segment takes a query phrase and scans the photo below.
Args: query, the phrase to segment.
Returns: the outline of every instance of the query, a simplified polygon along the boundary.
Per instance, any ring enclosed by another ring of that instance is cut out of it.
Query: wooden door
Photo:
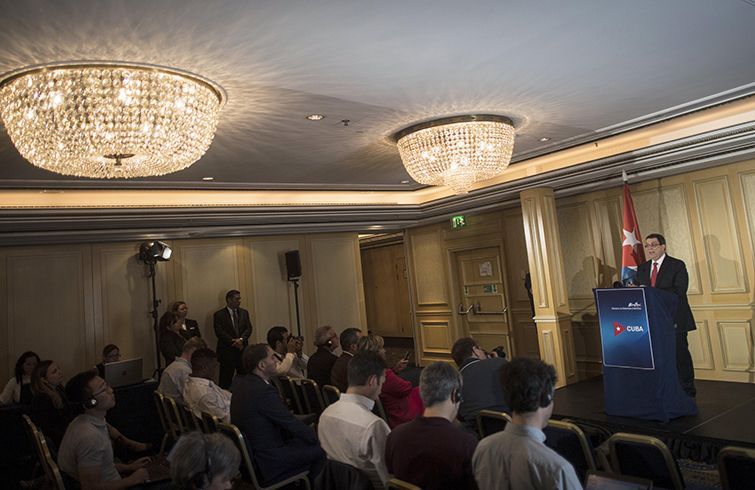
[[[489,350],[497,346],[502,346],[510,358],[512,354],[512,344],[508,303],[502,266],[503,263],[499,247],[488,247],[477,249],[455,252],[457,286],[459,302],[456,307],[456,313],[465,335],[473,336],[484,349]]]

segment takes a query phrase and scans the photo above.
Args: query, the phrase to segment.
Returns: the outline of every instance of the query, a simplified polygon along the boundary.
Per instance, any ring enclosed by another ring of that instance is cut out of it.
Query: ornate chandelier
[[[503,172],[510,162],[513,150],[515,133],[512,121],[504,116],[490,115],[470,115],[444,118],[418,124],[405,128],[394,135],[402,161],[411,177],[418,182],[431,185],[448,185],[457,194],[465,194],[473,183],[490,178]]]
[[[0,114],[12,141],[22,156],[34,165],[60,174],[96,178],[129,178],[162,175],[186,168],[199,159],[209,147],[214,136],[221,108],[227,99],[221,86],[199,76],[173,69],[126,62],[76,62],[29,67],[9,73],[0,78]]]

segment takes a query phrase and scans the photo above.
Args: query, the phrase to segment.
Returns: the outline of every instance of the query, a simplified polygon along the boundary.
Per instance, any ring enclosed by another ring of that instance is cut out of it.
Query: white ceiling
[[[0,73],[34,64],[74,60],[121,60],[151,63],[188,70],[214,80],[229,93],[215,139],[207,154],[190,168],[164,177],[131,181],[98,181],[58,176],[30,165],[18,155],[4,131],[0,131],[0,187],[129,187],[235,188],[408,189],[419,187],[409,179],[388,136],[404,126],[434,117],[466,113],[496,113],[510,116],[518,126],[515,161],[621,131],[755,92],[755,6],[750,0],[573,0],[569,1],[499,0],[452,2],[441,0],[325,1],[93,0],[0,0]],[[309,122],[304,117],[313,112],[327,115],[322,122]],[[215,182],[202,182],[204,176],[214,176]]]

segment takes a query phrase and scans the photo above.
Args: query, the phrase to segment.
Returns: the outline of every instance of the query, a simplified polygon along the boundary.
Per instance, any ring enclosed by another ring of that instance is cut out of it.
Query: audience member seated
[[[348,388],[347,367],[350,360],[356,352],[357,348],[357,342],[363,335],[360,329],[351,327],[344,330],[340,335],[340,344],[342,349],[342,353],[338,359],[334,362],[330,375],[330,384],[338,388],[341,392],[345,392]]]
[[[460,373],[451,365],[445,362],[435,362],[424,368],[420,377],[420,394],[426,408],[423,415],[397,427],[388,437],[385,454],[388,471],[397,478],[414,484],[425,490],[462,489],[477,489],[472,466],[472,459],[478,440],[471,434],[454,425],[461,399],[462,383]]]
[[[413,387],[411,383],[397,375],[407,366],[408,360],[400,359],[393,368],[386,370],[385,380],[379,398],[388,417],[388,424],[392,429],[403,423],[407,422],[422,414],[424,408],[419,393],[418,387]],[[384,339],[380,336],[371,334],[366,337],[360,338],[358,342],[358,351],[369,351],[377,353],[385,359]]]
[[[316,382],[320,388],[325,385],[330,384],[330,375],[332,368],[338,357],[335,353],[340,348],[339,338],[332,326],[326,325],[317,328],[314,335],[314,344],[317,349],[312,355],[309,360],[307,369],[308,377]]]
[[[73,414],[65,394],[63,380],[63,373],[58,364],[50,359],[38,363],[32,375],[31,384],[31,389],[33,396],[31,403],[30,415],[33,421],[54,445],[55,449],[59,447],[67,426],[73,417]]]
[[[105,417],[107,411],[115,406],[115,397],[113,391],[103,378],[99,377],[95,369],[75,375],[66,385],[66,395],[81,413],[70,423],[63,438],[58,455],[58,463],[62,471],[80,483],[83,490],[93,489],[104,490],[127,488],[144,482],[150,477],[145,468],[150,458],[141,458],[130,464],[115,464],[113,456],[113,449]],[[127,478],[122,478],[121,474],[128,474]]]
[[[509,408],[506,404],[500,382],[500,370],[507,360],[498,357],[494,352],[489,355],[470,337],[458,339],[453,345],[451,354],[458,367],[463,379],[463,384],[461,396],[463,400],[460,405],[458,417],[469,431],[476,431],[476,417],[481,410],[486,409],[509,413]]]
[[[177,301],[171,304],[170,311],[177,315],[180,325],[179,333],[187,340],[191,339],[193,337],[201,337],[201,333],[197,321],[192,319],[187,318],[188,310],[187,304],[183,301]]]
[[[35,353],[31,351],[26,351],[18,359],[15,365],[14,376],[9,380],[0,394],[0,405],[20,404],[25,405],[30,404],[32,398],[31,385],[30,386],[32,374],[35,368],[40,361],[39,356]]]
[[[325,460],[325,454],[319,444],[314,430],[294,417],[284,404],[277,391],[270,381],[271,377],[276,376],[278,361],[273,350],[267,344],[258,344],[245,349],[242,357],[243,367],[248,374],[237,375],[232,382],[231,420],[245,436],[255,464],[259,470],[262,485],[268,485],[308,469],[310,480],[314,479],[321,470]]]
[[[568,461],[544,444],[545,436],[542,430],[547,424],[553,410],[553,398],[556,379],[555,368],[539,360],[527,358],[515,358],[503,367],[500,380],[507,403],[512,408],[512,421],[506,425],[505,430],[491,435],[481,440],[473,456],[474,473],[480,489],[582,489],[581,484],[572,465]]]
[[[277,371],[278,375],[285,375],[296,378],[305,378],[307,365],[309,359],[302,351],[303,343],[300,338],[291,336],[286,327],[280,326],[275,326],[270,328],[267,334],[267,340],[268,344],[274,351],[279,363]]]
[[[365,351],[358,351],[348,364],[348,388],[341,396],[340,400],[328,406],[321,415],[318,425],[318,435],[323,448],[330,459],[351,465],[366,472],[376,489],[384,489],[389,477],[384,458],[386,439],[391,430],[384,420],[371,412],[384,383],[386,367],[384,358],[375,352]]]
[[[103,348],[102,355],[102,361],[96,365],[97,370],[100,377],[105,377],[104,369],[104,365],[107,364],[117,362],[121,360],[121,356],[120,351],[118,346],[114,344],[108,344]]]
[[[181,490],[224,490],[233,488],[232,481],[238,472],[241,458],[239,452],[230,439],[220,434],[202,434],[198,432],[193,432],[180,437],[168,456],[172,481],[175,488]]]
[[[187,379],[192,372],[191,361],[192,354],[198,349],[207,348],[206,342],[198,337],[193,337],[186,341],[182,349],[182,354],[166,367],[161,376],[157,391],[163,395],[173,398],[179,403],[183,403],[183,393],[185,384]]]
[[[197,417],[201,417],[203,412],[209,413],[227,424],[230,420],[231,393],[217,386],[219,371],[219,364],[216,353],[206,347],[194,351],[191,357],[191,374],[186,381],[183,392],[183,399],[185,404]]]
[[[181,325],[179,318],[175,313],[168,311],[163,314],[159,322],[159,349],[164,358],[167,365],[173,362],[175,358],[180,356],[182,352],[184,343],[187,341],[180,333]]]

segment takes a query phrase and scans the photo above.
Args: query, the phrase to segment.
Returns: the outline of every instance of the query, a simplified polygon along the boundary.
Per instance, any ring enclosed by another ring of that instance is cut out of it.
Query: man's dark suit
[[[315,432],[312,428],[295,418],[283,403],[277,390],[255,374],[238,375],[233,382],[230,412],[231,422],[239,428],[245,437],[253,459],[259,469],[264,486],[305,470],[310,470],[310,477],[316,476],[324,463],[326,455],[320,446]]]
[[[655,287],[675,294],[679,300],[674,319],[676,327],[676,345],[677,369],[680,382],[686,393],[695,397],[696,391],[694,384],[694,368],[688,347],[687,332],[695,330],[696,326],[692,312],[687,299],[687,293],[689,278],[685,263],[681,260],[671,257],[666,254],[658,270]],[[648,261],[638,266],[636,278],[639,285],[651,286],[652,261]]]
[[[307,373],[309,378],[313,380],[321,387],[324,385],[330,384],[331,372],[332,368],[338,357],[331,352],[327,347],[319,346],[317,350],[309,359],[307,366]]]
[[[331,370],[330,379],[330,384],[337,387],[342,393],[345,393],[348,387],[347,370],[348,364],[353,356],[351,353],[343,352],[339,358],[335,361]]]
[[[220,387],[226,389],[230,386],[234,375],[234,371],[243,372],[241,361],[242,350],[238,349],[231,344],[234,338],[242,338],[244,347],[248,346],[248,339],[252,331],[252,325],[250,319],[249,312],[242,308],[237,308],[238,324],[238,328],[234,325],[228,308],[226,307],[214,313],[213,320],[214,331],[218,340],[217,345],[217,354],[220,365],[219,382]]]
[[[458,412],[458,418],[466,428],[475,431],[478,413],[484,409],[488,409],[503,412],[511,412],[505,402],[503,390],[500,383],[500,371],[507,361],[503,358],[493,358],[480,360],[475,357],[471,357],[461,362],[460,371],[463,381],[461,393],[462,399]]]

